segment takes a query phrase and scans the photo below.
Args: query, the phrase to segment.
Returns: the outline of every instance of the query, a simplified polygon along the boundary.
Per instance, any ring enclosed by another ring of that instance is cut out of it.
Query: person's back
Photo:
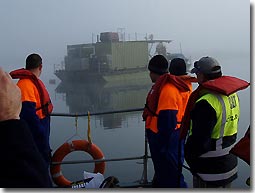
[[[22,107],[20,115],[20,118],[26,121],[30,128],[33,135],[35,141],[39,150],[43,156],[45,160],[49,163],[50,161],[49,157],[50,155],[50,147],[49,143],[50,129],[50,117],[43,114],[41,110],[35,110],[38,109],[42,106],[40,100],[40,95],[37,89],[32,81],[28,79],[22,79],[18,81],[17,86],[21,89],[22,97],[21,96],[22,102]]]
[[[43,82],[39,78],[41,74],[42,70],[42,61],[41,57],[37,54],[30,54],[26,59],[26,69],[21,69],[15,70],[10,73],[13,78],[18,78],[20,79],[17,84],[21,91],[22,107],[20,115],[20,118],[26,121],[32,133],[37,146],[44,159],[48,166],[50,162],[50,155],[51,151],[49,142],[50,130],[50,115],[53,107],[48,93]]]
[[[182,102],[180,103],[181,107],[179,107],[180,111],[179,109],[180,113],[178,115],[178,128],[180,128],[180,124],[184,115],[184,114],[186,107],[188,101],[193,89],[192,88],[192,83],[197,82],[197,80],[195,77],[191,77],[191,76],[187,74],[186,63],[184,59],[180,58],[173,58],[170,62],[169,69],[169,73],[173,75],[177,76],[183,80],[186,83],[190,90],[189,91],[180,93],[181,99],[182,97]]]
[[[199,85],[199,86],[192,94],[188,103],[187,111],[184,118],[191,116],[187,120],[185,119],[183,127],[184,128],[190,129],[185,147],[185,158],[193,174],[193,187],[197,188],[230,187],[231,183],[237,176],[237,160],[236,156],[229,153],[229,151],[235,142],[236,140],[238,128],[238,122],[240,114],[239,100],[236,91],[240,90],[248,86],[244,81],[234,77],[222,76],[221,68],[218,62],[214,59],[210,57],[204,57],[195,63],[192,72],[196,73]]]
[[[178,147],[179,143],[179,130],[177,127],[177,118],[181,106],[182,100],[180,93],[189,90],[188,86],[183,81],[172,75],[168,74],[168,62],[162,55],[156,55],[150,60],[148,68],[150,71],[150,76],[153,83],[155,83],[148,94],[146,101],[146,105],[144,110],[143,117],[145,121],[146,132],[148,140],[155,173],[153,183],[153,187],[158,188],[172,188],[185,187],[187,186],[181,173],[178,166],[179,162],[179,151]],[[181,159],[183,162],[183,155]]]

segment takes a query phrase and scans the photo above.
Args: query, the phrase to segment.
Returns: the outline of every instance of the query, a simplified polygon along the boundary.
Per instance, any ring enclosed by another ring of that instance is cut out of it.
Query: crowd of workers
[[[185,60],[178,58],[173,59],[169,62],[163,55],[155,55],[150,60],[148,65],[149,75],[153,84],[147,96],[143,116],[146,132],[155,173],[152,183],[152,188],[188,188],[182,173],[182,166],[185,159],[193,176],[193,188],[206,188],[231,187],[231,182],[237,178],[237,154],[230,152],[236,143],[240,113],[240,107],[237,92],[248,87],[250,83],[235,77],[222,75],[221,65],[213,57],[203,57],[194,63],[194,67],[190,72],[196,74],[196,78],[187,73]],[[50,129],[50,115],[53,109],[49,94],[43,83],[39,78],[43,68],[41,55],[37,54],[30,54],[26,59],[26,67],[7,73],[0,67],[0,107],[1,149],[3,153],[0,159],[1,172],[0,177],[0,187],[6,188],[23,187],[53,187],[49,171],[51,152],[49,141]],[[192,83],[198,83],[198,87],[193,91]],[[11,78],[19,80],[16,85]]]

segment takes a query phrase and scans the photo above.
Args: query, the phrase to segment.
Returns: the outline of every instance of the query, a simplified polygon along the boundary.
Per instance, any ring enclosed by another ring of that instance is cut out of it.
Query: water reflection
[[[138,83],[134,84],[126,83],[112,84],[108,83],[104,84],[100,83],[80,83],[62,82],[56,87],[56,92],[65,95],[66,104],[69,108],[69,113],[74,114],[87,113],[88,111],[92,113],[104,112],[120,110],[142,108],[145,102],[145,98],[151,85],[151,84],[148,80],[148,83]],[[128,114],[118,113],[116,114],[109,114],[98,116],[99,119],[105,129],[122,128],[122,122],[126,120]]]

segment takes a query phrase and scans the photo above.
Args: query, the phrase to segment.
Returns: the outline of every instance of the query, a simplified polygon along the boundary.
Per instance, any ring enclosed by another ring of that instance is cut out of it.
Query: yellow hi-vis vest
[[[229,154],[229,151],[233,148],[234,144],[230,144],[228,147],[222,148],[223,138],[227,136],[231,136],[236,134],[238,129],[238,124],[240,113],[239,99],[237,94],[235,93],[228,96],[219,94],[207,93],[197,100],[196,103],[202,100],[206,100],[214,109],[216,113],[217,121],[213,129],[211,136],[212,139],[216,140],[216,145],[215,150],[209,151],[205,153],[200,156],[202,158],[207,158],[214,157],[214,158],[222,156]],[[212,174],[196,173],[204,180],[209,181],[213,181],[225,179],[231,176],[238,171],[236,166],[231,171],[215,175],[216,174]],[[192,123],[191,125],[190,135],[192,135]]]
[[[200,97],[196,102],[196,103],[202,100],[205,100],[215,109],[217,121],[213,129],[211,136],[211,138],[217,140],[216,146],[216,150],[218,149],[222,149],[221,146],[222,142],[222,138],[226,136],[231,136],[237,133],[238,127],[238,123],[240,115],[240,110],[238,94],[234,93],[228,96],[223,95],[219,94],[208,93]],[[192,125],[191,123],[190,135],[192,135]],[[203,154],[202,157],[208,157]],[[215,152],[216,154],[214,155],[220,155]],[[211,157],[215,157],[213,156],[208,156]],[[232,148],[227,148],[230,149]]]

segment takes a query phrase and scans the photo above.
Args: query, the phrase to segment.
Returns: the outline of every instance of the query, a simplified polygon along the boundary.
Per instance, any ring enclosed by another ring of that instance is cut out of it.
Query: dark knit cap
[[[152,57],[149,62],[148,67],[148,68],[150,71],[160,75],[167,73],[168,73],[168,62],[166,58],[162,55],[156,55]]]
[[[169,70],[170,74],[178,76],[182,75],[186,75],[187,74],[186,69],[186,61],[185,63],[184,59],[180,58],[176,58],[172,59],[170,63]]]

